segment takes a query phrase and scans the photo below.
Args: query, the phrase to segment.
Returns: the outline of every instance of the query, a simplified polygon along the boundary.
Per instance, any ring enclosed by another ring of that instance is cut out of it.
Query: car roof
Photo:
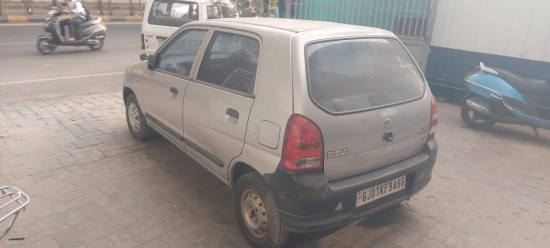
[[[249,26],[249,28],[258,29],[275,29],[282,30],[294,33],[302,33],[312,31],[321,31],[334,34],[339,33],[359,32],[366,34],[381,36],[395,36],[394,34],[386,30],[377,28],[345,24],[329,22],[296,19],[276,18],[256,18],[253,17],[249,18],[228,18],[193,22],[193,24],[213,26],[211,25],[222,27],[233,28],[238,27],[243,28],[243,25]]]

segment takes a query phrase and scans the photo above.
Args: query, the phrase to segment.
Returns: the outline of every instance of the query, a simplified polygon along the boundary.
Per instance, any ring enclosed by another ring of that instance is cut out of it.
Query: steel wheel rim
[[[252,236],[259,239],[264,238],[267,234],[268,225],[267,212],[265,204],[259,195],[255,191],[251,189],[246,189],[241,196],[241,213],[244,223]]]
[[[131,102],[128,106],[127,115],[130,126],[135,133],[139,132],[140,128],[141,120],[138,108],[136,104],[132,103]]]
[[[98,49],[102,47],[103,45],[101,40],[98,40],[98,44],[94,45],[92,45],[93,49]]]
[[[46,40],[42,40],[39,45],[43,51],[48,52],[52,50],[49,46],[49,44]]]
[[[482,115],[478,113],[474,110],[470,108],[469,110],[468,108],[468,117],[472,122],[477,123],[486,123],[486,120],[483,115]]]

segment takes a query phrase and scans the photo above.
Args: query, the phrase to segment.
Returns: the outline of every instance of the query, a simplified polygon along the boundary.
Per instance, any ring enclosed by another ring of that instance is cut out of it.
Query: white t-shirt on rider
[[[82,5],[79,1],[80,0],[71,0],[68,4],[68,8],[71,13],[71,18],[73,17],[77,17],[77,16],[82,18],[85,19],[86,14],[84,9]]]

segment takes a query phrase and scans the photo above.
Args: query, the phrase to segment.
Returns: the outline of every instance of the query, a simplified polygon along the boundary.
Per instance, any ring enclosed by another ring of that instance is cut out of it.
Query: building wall
[[[445,47],[462,50],[542,61],[550,62],[550,1],[546,0],[444,0],[439,3],[431,46]]]
[[[550,80],[550,0],[442,0],[439,1],[426,74],[430,81],[434,84],[462,88],[462,77],[482,61],[489,65],[512,71],[530,77]]]

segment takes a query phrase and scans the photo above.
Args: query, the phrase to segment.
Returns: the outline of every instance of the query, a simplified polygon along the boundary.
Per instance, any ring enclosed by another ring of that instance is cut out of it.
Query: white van
[[[232,3],[228,0],[147,0],[142,24],[141,41],[141,47],[144,52],[140,57],[144,60],[149,55],[153,54],[171,34],[184,24],[191,21],[237,17],[237,13]]]

